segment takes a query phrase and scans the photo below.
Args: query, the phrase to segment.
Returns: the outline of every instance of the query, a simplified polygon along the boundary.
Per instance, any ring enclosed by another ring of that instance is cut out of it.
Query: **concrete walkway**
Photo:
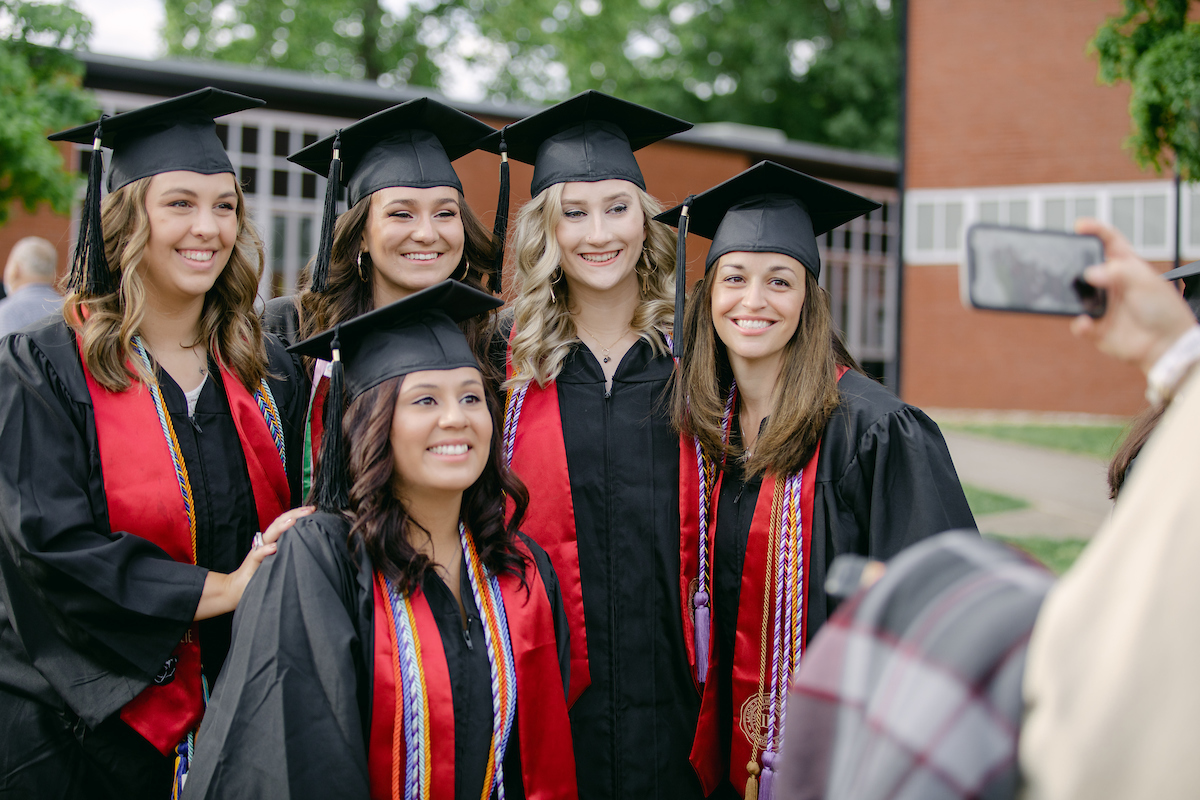
[[[944,435],[960,479],[979,488],[1025,500],[1030,508],[977,517],[981,532],[1013,536],[1033,536],[1055,538],[1090,539],[1111,512],[1106,476],[1107,463],[1102,460],[957,432],[943,430]]]

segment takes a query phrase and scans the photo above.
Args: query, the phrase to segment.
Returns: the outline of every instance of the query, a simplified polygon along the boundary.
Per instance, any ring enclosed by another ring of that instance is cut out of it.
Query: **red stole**
[[[552,800],[577,797],[574,756],[566,703],[559,691],[561,681],[552,613],[534,562],[520,542],[517,547],[528,557],[526,570],[527,592],[516,577],[505,575],[499,578],[515,663],[517,680],[517,721],[523,783],[528,800]],[[400,680],[391,605],[382,578],[377,572],[374,581],[373,668],[372,707],[368,751],[368,770],[372,800],[389,800],[394,797],[393,788],[403,785],[404,743],[395,736],[396,688]],[[432,798],[455,797],[455,760],[453,698],[446,661],[439,632],[426,597],[419,589],[411,599],[417,622],[429,709],[428,720],[432,770],[430,792]]]
[[[567,703],[570,707],[590,684],[585,615],[573,503],[556,384],[553,380],[543,387],[531,380],[527,387],[515,434],[511,469],[523,479],[530,495],[529,507],[520,528],[547,552],[559,580],[570,630],[570,677]],[[511,346],[507,358],[507,376],[511,379]]]
[[[124,392],[112,392],[100,386],[80,359],[92,402],[110,530],[128,532],[151,541],[178,562],[195,564],[195,548],[187,511],[184,505],[172,455],[159,420],[151,389],[137,382]],[[170,755],[187,732],[195,728],[203,714],[200,654],[197,623],[192,624],[155,681],[121,709],[121,718],[165,755]],[[235,375],[222,366],[221,371],[226,393],[245,458],[261,529],[265,529],[277,516],[290,507],[291,496],[287,476],[274,441],[258,405]]]
[[[721,698],[717,670],[727,668],[717,663],[717,629],[715,613],[712,622],[708,673],[704,687],[699,718],[690,758],[706,796],[715,791],[722,777],[727,777],[740,795],[744,791],[747,775],[746,766],[751,759],[752,745],[745,730],[760,736],[765,730],[768,710],[770,675],[765,676],[764,688],[767,698],[757,704],[759,677],[758,673],[763,629],[771,636],[774,620],[773,602],[764,625],[763,612],[768,543],[774,492],[779,476],[768,473],[762,481],[750,527],[740,586],[732,671],[731,698]],[[802,472],[800,507],[802,539],[802,638],[807,643],[810,558],[816,475],[820,453],[820,442]],[[719,476],[712,494],[709,525],[708,574],[712,577],[721,480]],[[723,701],[731,703],[733,728],[729,753],[721,752],[720,705]],[[697,530],[683,531],[682,552],[691,552],[689,579],[696,574]],[[685,631],[691,617],[690,606],[685,606]],[[849,370],[838,366],[838,380]],[[771,656],[768,651],[767,668],[769,674]],[[681,569],[689,562],[681,560]]]

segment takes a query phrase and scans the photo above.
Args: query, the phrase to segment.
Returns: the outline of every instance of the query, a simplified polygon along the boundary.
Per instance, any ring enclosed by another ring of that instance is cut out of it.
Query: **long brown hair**
[[[836,374],[839,365],[862,372],[832,327],[829,296],[807,269],[804,270],[806,293],[797,330],[785,346],[781,372],[775,386],[769,420],[757,440],[752,456],[744,464],[748,477],[770,471],[783,476],[798,471],[810,459],[840,399]],[[698,439],[706,453],[717,460],[741,458],[744,452],[736,436],[726,443],[722,422],[733,375],[725,346],[716,334],[712,316],[711,297],[718,269],[709,269],[689,297],[682,329],[683,347],[673,400],[673,419],[678,429]]]
[[[368,220],[372,195],[368,195],[340,216],[335,225],[327,287],[326,292],[316,293],[310,290],[311,259],[300,277],[301,289],[297,302],[299,317],[299,339],[303,340],[374,309],[373,268],[369,255],[363,254],[360,276],[359,260],[360,246]],[[458,195],[460,214],[465,234],[464,256],[452,274],[466,284],[475,288],[483,289],[483,268],[491,264],[495,248],[491,234],[466,203],[460,191]],[[486,320],[473,319],[463,323],[464,333],[476,353],[482,353],[488,328]]]
[[[1132,463],[1139,454],[1158,424],[1166,409],[1166,404],[1159,403],[1144,410],[1131,420],[1129,430],[1109,465],[1107,478],[1110,490],[1110,499],[1116,500]]]
[[[125,391],[136,380],[146,384],[155,380],[134,356],[132,343],[145,316],[146,302],[145,288],[138,268],[150,236],[150,223],[145,199],[153,176],[135,181],[110,194],[102,204],[101,219],[108,268],[117,272],[117,290],[97,298],[86,298],[74,291],[64,300],[63,313],[67,324],[82,334],[81,358],[97,382],[111,391]],[[253,308],[264,263],[262,243],[246,213],[243,191],[236,181],[238,234],[228,262],[205,297],[200,322],[200,337],[218,362],[229,368],[250,391],[266,376],[267,358],[259,317]]]
[[[414,547],[411,539],[422,531],[393,490],[394,463],[390,438],[397,398],[404,376],[390,379],[364,392],[350,404],[342,424],[349,454],[350,485],[348,515],[352,521],[351,540],[357,535],[376,569],[408,593],[418,588],[432,561]],[[493,573],[519,575],[524,583],[524,560],[516,547],[515,536],[529,504],[529,494],[522,481],[502,462],[503,423],[498,419],[499,407],[491,390],[485,390],[493,425],[489,456],[481,476],[463,493],[461,519],[474,540],[482,563]],[[513,502],[513,516],[506,522],[506,498]],[[318,485],[324,465],[320,463],[314,485]]]

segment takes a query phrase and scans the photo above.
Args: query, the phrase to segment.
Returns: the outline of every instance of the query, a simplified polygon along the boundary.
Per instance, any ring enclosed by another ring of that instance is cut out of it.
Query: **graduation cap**
[[[339,324],[326,331],[287,348],[292,353],[332,361],[329,392],[325,405],[324,427],[318,475],[313,488],[317,506],[322,510],[339,510],[347,507],[349,483],[341,420],[349,402],[386,380],[425,370],[447,370],[480,364],[457,323],[503,306],[503,300],[450,278],[412,295]]]
[[[1163,274],[1162,278],[1169,281],[1178,280],[1183,280],[1183,297],[1188,303],[1194,315],[1200,320],[1200,260],[1179,267]]]
[[[100,181],[103,165],[100,149],[106,147],[112,150],[107,181],[108,191],[115,191],[139,179],[170,171],[189,171],[203,174],[234,173],[233,167],[217,134],[214,118],[265,105],[263,100],[208,87],[184,95],[53,134],[47,138],[53,141],[67,141],[92,146],[92,158],[76,249],[67,285],[89,296],[101,296],[115,291],[117,287],[105,257],[100,215]]]
[[[486,138],[480,147],[498,153],[504,145],[513,159],[534,165],[531,193],[534,197],[551,185],[572,181],[592,182],[610,179],[628,180],[645,190],[646,185],[633,152],[651,144],[691,128],[692,123],[595,91],[589,90],[508,126]]]
[[[707,272],[721,256],[731,252],[763,252],[780,253],[793,257],[807,268],[815,277],[819,277],[820,265],[817,237],[857,217],[879,208],[881,204],[849,191],[770,161],[763,161],[751,168],[659,215],[655,219],[678,228],[676,319],[682,320],[686,265],[686,236],[689,231],[713,240],[704,265]],[[680,339],[677,335],[675,348],[677,357],[680,351]]]
[[[399,186],[422,188],[446,186],[462,191],[462,183],[450,163],[475,149],[480,139],[494,131],[492,127],[462,112],[429,98],[418,98],[375,113],[289,156],[289,161],[328,178],[318,256],[313,271],[312,290],[318,292],[326,290],[338,196],[342,182],[346,183],[349,205],[354,205],[380,189]]]

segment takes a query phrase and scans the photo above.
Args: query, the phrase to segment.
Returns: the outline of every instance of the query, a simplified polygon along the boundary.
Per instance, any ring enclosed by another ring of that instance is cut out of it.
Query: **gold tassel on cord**
[[[747,770],[750,775],[747,781],[745,793],[745,800],[757,800],[758,792],[758,776],[760,772],[760,768],[757,761],[752,761],[747,764]]]

